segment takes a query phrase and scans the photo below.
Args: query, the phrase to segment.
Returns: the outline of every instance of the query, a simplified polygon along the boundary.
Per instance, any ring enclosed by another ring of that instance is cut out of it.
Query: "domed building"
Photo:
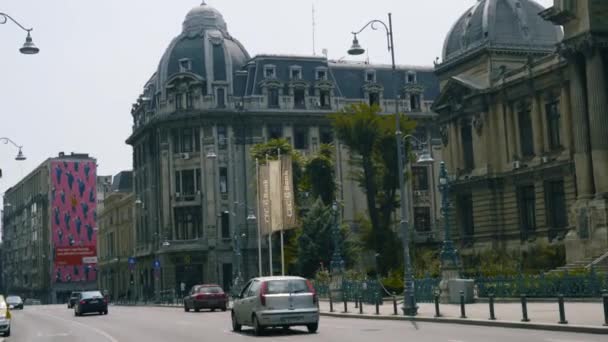
[[[322,56],[274,55],[262,54],[252,57],[240,42],[229,33],[226,21],[220,12],[203,2],[187,14],[180,34],[170,43],[157,68],[132,108],[133,130],[127,141],[133,148],[134,185],[137,202],[136,214],[135,287],[138,296],[159,295],[161,289],[179,289],[182,282],[188,287],[199,282],[216,282],[229,289],[236,274],[242,279],[258,275],[257,222],[246,219],[257,214],[255,181],[255,161],[249,156],[252,145],[281,137],[288,139],[294,148],[304,155],[314,154],[322,143],[334,143],[337,147],[337,174],[341,181],[339,195],[344,207],[342,214],[345,221],[352,221],[356,214],[367,210],[363,194],[350,176],[348,152],[334,137],[328,116],[352,103],[367,102],[389,110],[395,106],[391,66],[329,60]],[[400,105],[412,117],[420,120],[417,133],[423,139],[430,138],[430,121],[436,116],[429,110],[440,89],[432,67],[398,66],[398,90]],[[434,234],[432,223],[437,215],[436,197],[430,193],[435,187],[430,183],[414,195],[425,199],[414,209],[416,222],[422,227],[420,238],[425,240]],[[421,166],[416,172],[428,182],[433,179],[430,168]],[[237,246],[243,251],[236,254]]]
[[[608,233],[604,200],[594,200],[608,191],[608,182],[594,172],[607,168],[605,154],[608,122],[605,80],[605,39],[603,34],[591,33],[581,26],[583,18],[594,17],[608,6],[591,1],[569,2],[555,1],[557,5],[545,10],[533,0],[479,0],[458,19],[446,37],[443,50],[443,59],[434,66],[441,85],[441,91],[432,108],[438,113],[443,146],[443,155],[453,176],[452,188],[454,207],[451,217],[462,254],[472,256],[485,249],[510,249],[533,255],[540,244],[550,244],[551,248],[566,250],[566,265],[588,264],[608,251]],[[608,28],[595,21],[596,32],[608,32]],[[586,47],[597,52],[594,57],[581,53]],[[590,149],[599,151],[591,157]]]

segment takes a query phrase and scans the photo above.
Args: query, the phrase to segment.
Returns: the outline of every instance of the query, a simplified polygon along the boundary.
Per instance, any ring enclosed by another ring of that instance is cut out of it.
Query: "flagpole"
[[[285,274],[285,269],[284,246],[284,227],[283,204],[283,192],[284,190],[282,185],[283,181],[281,153],[281,149],[279,147],[278,149],[279,171],[280,176],[281,180],[280,185],[281,183],[281,194],[280,198],[281,198],[280,204],[281,214],[280,239],[281,257],[281,273],[283,277]]]
[[[258,273],[261,278],[263,274],[262,267],[262,246],[260,221],[262,217],[260,213],[260,196],[259,194],[261,190],[260,188],[259,167],[259,162],[257,157],[255,161],[256,163],[256,177],[258,190],[257,207],[257,230],[258,258]]]
[[[273,231],[272,212],[272,196],[269,196],[269,205],[271,214],[270,215],[270,230],[268,234],[268,238],[269,260],[269,267],[270,265],[269,274],[271,276],[273,276],[273,268],[272,247],[272,235]],[[269,169],[270,167],[268,159],[268,154],[266,154],[266,164]]]

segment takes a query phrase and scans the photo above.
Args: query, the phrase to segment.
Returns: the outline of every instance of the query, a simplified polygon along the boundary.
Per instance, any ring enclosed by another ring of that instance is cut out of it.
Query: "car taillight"
[[[312,284],[309,280],[306,280],[306,283],[310,292],[313,294],[313,304],[316,304],[318,302],[318,298],[315,290],[313,285]]]
[[[202,294],[197,294],[195,297],[196,300],[202,300],[206,298],[206,295]]]
[[[86,304],[86,301],[85,300],[81,300],[80,303],[80,304],[84,304],[82,305]]]
[[[267,284],[268,283],[264,282],[261,284],[260,293],[260,302],[262,306],[265,306],[266,304],[266,300]]]

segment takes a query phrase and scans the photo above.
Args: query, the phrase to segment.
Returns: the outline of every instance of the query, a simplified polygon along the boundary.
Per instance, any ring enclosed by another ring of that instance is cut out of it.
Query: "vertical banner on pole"
[[[271,220],[272,228],[272,232],[277,232],[281,230],[282,225],[283,217],[281,209],[282,198],[281,193],[281,164],[279,160],[269,160],[268,163],[268,170],[270,185]]]
[[[261,235],[269,234],[272,230],[271,205],[271,199],[269,174],[269,170],[268,165],[259,165],[258,176],[258,195],[259,197],[258,202],[260,207],[261,215],[259,220],[260,224],[260,229]]]
[[[262,232],[261,226],[263,219],[261,214],[261,210],[262,204],[260,196],[261,191],[260,182],[259,160],[256,158],[255,163],[256,161],[256,177],[258,198],[257,203],[257,231],[258,237],[257,235],[258,242],[257,240],[258,248],[258,273],[260,277],[263,275],[262,264],[262,250],[261,246]]]
[[[282,225],[283,229],[295,228],[297,224],[296,219],[296,214],[294,202],[293,180],[292,167],[292,159],[290,155],[281,156],[281,177],[282,199],[282,206],[283,216]]]

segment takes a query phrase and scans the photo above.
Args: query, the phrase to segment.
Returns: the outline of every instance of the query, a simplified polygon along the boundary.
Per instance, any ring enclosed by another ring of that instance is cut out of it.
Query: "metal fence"
[[[567,273],[544,275],[528,275],[485,277],[476,277],[474,281],[477,291],[477,297],[483,298],[492,295],[497,298],[519,298],[522,294],[530,298],[554,298],[560,295],[572,298],[598,298],[602,296],[602,290],[608,290],[608,274],[599,274],[592,270],[584,274],[571,274]],[[356,301],[360,296],[365,303],[374,303],[377,299],[381,302],[383,297],[388,294],[377,280],[356,281],[352,280],[343,280],[341,290],[347,301]],[[417,302],[433,302],[435,293],[439,288],[440,278],[426,277],[415,280],[415,294]],[[316,282],[315,287],[320,297],[329,297],[330,285]]]
[[[479,297],[487,297],[491,294],[499,298],[518,297],[524,294],[528,297],[544,298],[555,297],[561,294],[566,297],[584,298],[585,297],[601,297],[602,290],[608,289],[608,275],[597,274],[594,270],[585,274],[569,274],[567,273],[551,275],[525,275],[494,277],[480,277],[475,280]]]

